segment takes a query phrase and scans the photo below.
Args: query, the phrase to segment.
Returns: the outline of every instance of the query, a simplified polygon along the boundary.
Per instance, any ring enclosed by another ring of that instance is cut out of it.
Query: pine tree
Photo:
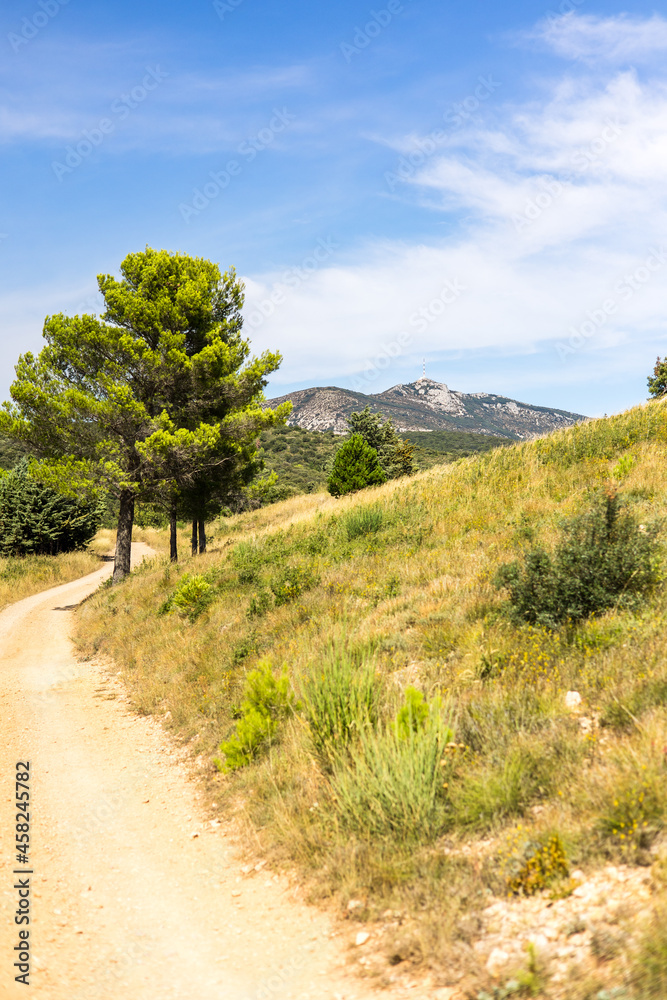
[[[351,433],[360,434],[371,448],[375,449],[386,478],[391,479],[406,475],[412,475],[415,471],[413,455],[413,446],[398,435],[391,419],[383,420],[382,414],[372,412],[367,404],[363,411],[352,413],[347,421]]]
[[[102,512],[102,506],[93,500],[78,501],[62,494],[31,476],[28,459],[23,459],[13,470],[0,476],[0,555],[46,554],[51,555],[83,547],[90,541],[98,529]]]
[[[119,513],[114,582],[129,573],[131,537],[135,502],[172,502],[172,521],[177,497],[201,477],[213,471],[233,487],[239,468],[252,462],[257,434],[264,427],[283,420],[289,411],[289,404],[274,411],[261,408],[266,376],[280,365],[281,355],[269,351],[251,359],[249,342],[241,337],[243,288],[232,269],[224,274],[209,260],[150,249],[127,256],[121,265],[121,280],[102,274],[97,280],[107,308],[102,316],[48,316],[43,329],[47,345],[36,358],[30,352],[20,357],[11,391],[13,403],[6,403],[0,418],[0,431],[24,442],[71,483],[103,483],[119,501]]]
[[[661,359],[658,355],[654,368],[653,375],[648,377],[648,385],[650,396],[655,397],[661,397],[667,394],[667,358]]]
[[[328,482],[328,490],[334,497],[357,491],[371,485],[378,485],[386,481],[387,477],[380,464],[377,451],[368,445],[361,435],[354,433],[341,446],[336,453]]]

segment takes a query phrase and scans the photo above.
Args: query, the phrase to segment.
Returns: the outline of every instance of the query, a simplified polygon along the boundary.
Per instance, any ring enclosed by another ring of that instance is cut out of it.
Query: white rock
[[[548,950],[549,944],[547,937],[543,933],[539,933],[531,936],[530,941],[538,952],[544,952]]]
[[[347,910],[351,912],[358,909],[363,908],[363,902],[355,899],[350,899],[347,905]]]
[[[497,978],[506,967],[510,960],[510,955],[505,951],[499,948],[494,948],[488,958],[486,965],[486,970],[492,977]]]
[[[361,931],[357,933],[355,940],[355,945],[360,946],[364,944],[368,941],[370,937],[369,932]]]
[[[565,705],[568,710],[573,711],[577,709],[581,705],[582,701],[581,695],[576,691],[568,691],[565,696]]]

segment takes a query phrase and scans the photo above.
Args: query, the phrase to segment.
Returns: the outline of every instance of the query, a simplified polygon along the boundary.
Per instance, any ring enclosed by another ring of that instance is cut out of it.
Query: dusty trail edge
[[[224,827],[207,821],[190,766],[156,720],[135,716],[123,702],[121,686],[98,663],[78,661],[69,637],[74,608],[112,572],[108,562],[95,573],[20,601],[0,612],[0,840],[2,867],[0,894],[0,998],[33,996],[40,1000],[366,1000],[379,996],[372,985],[347,972],[357,929],[300,902],[296,885],[260,869],[248,871]],[[30,992],[14,981],[18,928],[14,922],[18,893],[14,887],[15,785],[16,761],[31,761],[31,853]],[[418,986],[381,992],[388,1000],[435,995]],[[153,554],[146,544],[134,543],[134,562]]]

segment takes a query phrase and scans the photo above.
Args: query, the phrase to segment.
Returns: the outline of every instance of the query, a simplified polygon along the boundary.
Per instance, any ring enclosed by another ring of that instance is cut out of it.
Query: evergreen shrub
[[[54,555],[85,547],[99,529],[102,513],[100,505],[94,502],[87,502],[63,495],[32,477],[30,473],[27,460],[23,460],[10,472],[0,476],[0,554],[18,556],[30,554]]]
[[[496,575],[495,583],[509,592],[508,610],[514,619],[553,629],[567,621],[575,623],[613,607],[634,607],[661,579],[658,546],[658,526],[640,525],[616,493],[608,492],[587,511],[566,521],[562,529],[563,536],[552,555],[540,546],[527,553],[523,566],[518,561],[502,566]]]

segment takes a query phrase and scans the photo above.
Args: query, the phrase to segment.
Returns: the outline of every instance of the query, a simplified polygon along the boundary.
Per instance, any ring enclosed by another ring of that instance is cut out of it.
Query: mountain
[[[445,384],[423,377],[412,383],[396,385],[379,394],[365,394],[335,387],[320,387],[300,390],[269,400],[269,405],[274,406],[286,400],[292,400],[293,410],[287,424],[308,430],[346,432],[348,415],[369,405],[372,410],[392,419],[399,432],[448,430],[473,432],[517,439],[527,439],[587,419],[582,415],[561,410],[529,405],[501,396],[483,393],[467,394],[451,390]]]

